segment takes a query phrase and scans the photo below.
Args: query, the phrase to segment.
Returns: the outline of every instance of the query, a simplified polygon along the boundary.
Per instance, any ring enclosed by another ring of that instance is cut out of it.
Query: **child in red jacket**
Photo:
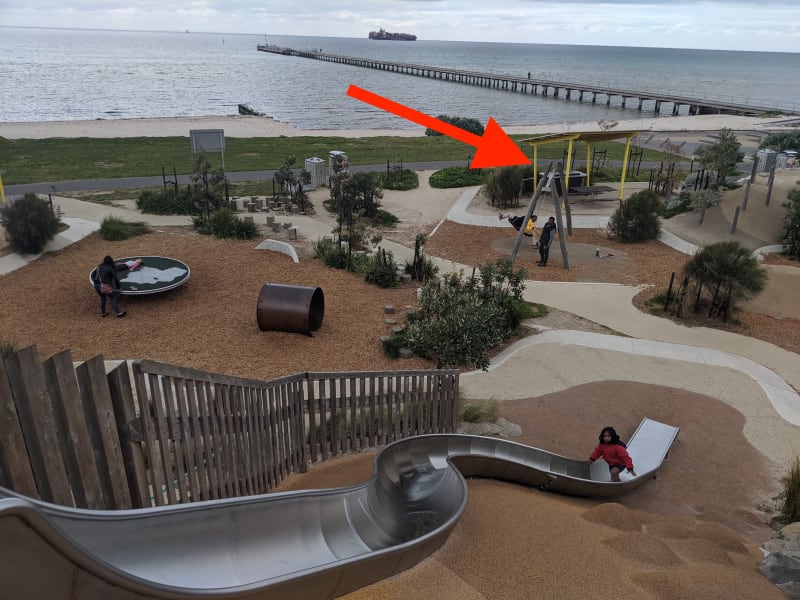
[[[619,475],[623,469],[627,469],[630,474],[635,477],[636,475],[631,457],[628,453],[625,444],[620,439],[613,427],[604,427],[601,431],[599,438],[600,443],[595,449],[590,456],[590,461],[593,462],[599,458],[602,457],[608,465],[610,470],[612,482],[621,482]]]

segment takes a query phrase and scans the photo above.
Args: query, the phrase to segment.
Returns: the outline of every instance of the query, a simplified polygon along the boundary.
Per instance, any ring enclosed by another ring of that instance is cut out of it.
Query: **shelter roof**
[[[598,142],[609,141],[623,138],[630,139],[635,136],[639,135],[640,131],[628,130],[620,130],[616,131],[574,132],[554,134],[547,134],[524,139],[519,143],[529,143],[533,145],[539,145],[547,143],[551,143],[571,141],[581,141],[589,144]]]

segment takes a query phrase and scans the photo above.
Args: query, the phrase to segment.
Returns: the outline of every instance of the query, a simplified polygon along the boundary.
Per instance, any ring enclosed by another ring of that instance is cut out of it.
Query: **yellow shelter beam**
[[[623,131],[577,132],[541,135],[521,140],[521,143],[528,143],[532,145],[534,150],[534,178],[538,177],[538,146],[547,144],[568,142],[568,151],[565,180],[568,187],[571,160],[573,148],[573,142],[577,141],[584,142],[587,146],[586,164],[587,174],[587,185],[590,185],[591,169],[591,147],[593,143],[611,141],[626,138],[626,143],[620,181],[619,198],[621,204],[623,195],[632,138],[638,136],[640,131],[625,130]]]

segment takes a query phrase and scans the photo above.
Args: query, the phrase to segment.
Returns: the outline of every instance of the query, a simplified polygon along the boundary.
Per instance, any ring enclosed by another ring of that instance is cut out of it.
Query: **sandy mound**
[[[654,567],[666,568],[675,567],[682,563],[681,559],[660,539],[652,535],[641,533],[626,533],[608,539],[603,542],[627,560],[637,562],[646,567]]]
[[[640,532],[642,529],[642,515],[630,510],[621,504],[615,503],[605,503],[593,508],[582,515],[585,520],[625,532]]]

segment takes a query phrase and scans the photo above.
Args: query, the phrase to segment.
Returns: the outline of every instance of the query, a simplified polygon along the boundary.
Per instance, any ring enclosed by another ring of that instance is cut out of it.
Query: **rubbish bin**
[[[321,288],[273,283],[268,282],[263,285],[258,298],[257,307],[257,322],[261,331],[283,331],[310,335],[321,328],[324,314],[324,295]]]

